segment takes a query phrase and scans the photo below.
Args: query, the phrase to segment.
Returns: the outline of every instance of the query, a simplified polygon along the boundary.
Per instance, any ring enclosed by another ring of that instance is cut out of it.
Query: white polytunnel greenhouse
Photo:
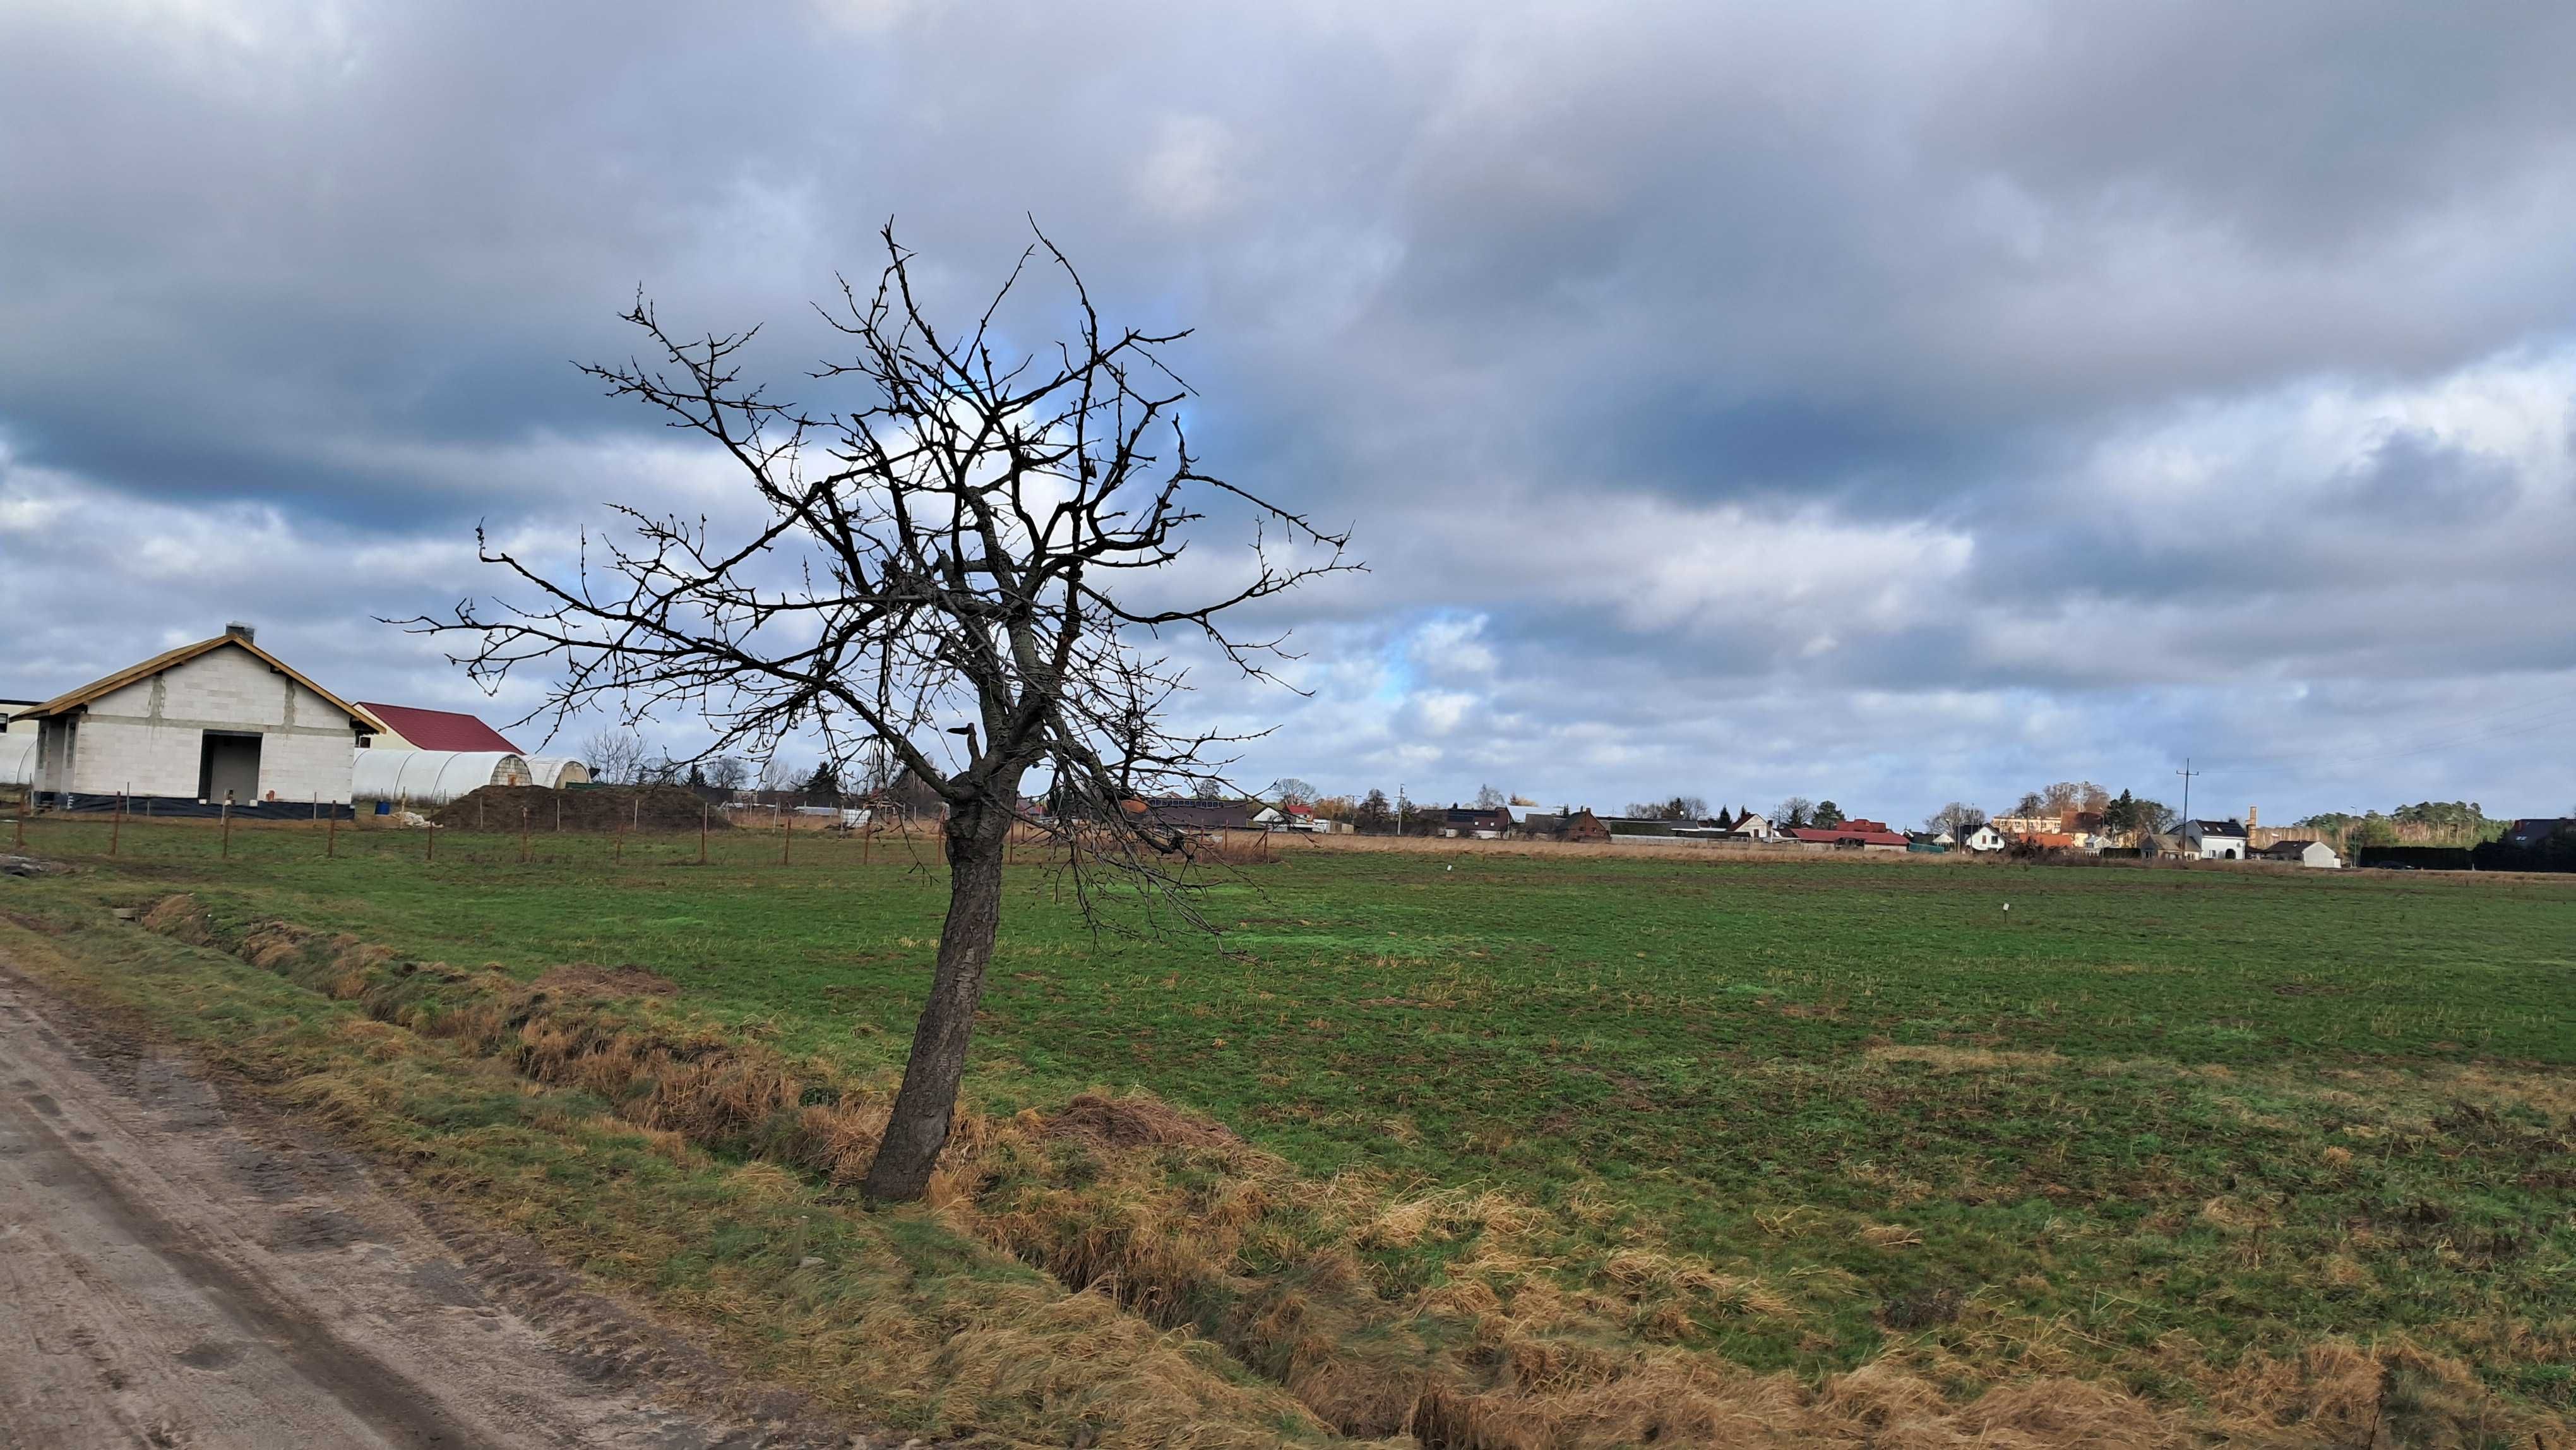
[[[570,757],[546,756],[532,756],[526,758],[526,767],[534,784],[553,789],[562,789],[572,785],[590,782],[591,776],[588,767],[580,760]]]
[[[449,752],[367,748],[355,751],[352,798],[431,806],[442,805],[487,785],[527,786],[532,780],[527,760],[516,754],[497,752]]]
[[[28,785],[34,781],[38,736],[32,733],[0,733],[0,785]]]

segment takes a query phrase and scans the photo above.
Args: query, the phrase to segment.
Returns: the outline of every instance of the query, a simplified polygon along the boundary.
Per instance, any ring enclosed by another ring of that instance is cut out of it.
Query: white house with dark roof
[[[37,724],[38,740],[33,785],[41,803],[65,809],[98,808],[125,796],[138,808],[221,805],[292,812],[351,800],[353,747],[386,727],[372,715],[326,690],[254,643],[250,627],[236,624],[218,636],[166,652],[49,700],[24,713]]]
[[[2207,860],[2245,860],[2251,855],[2249,831],[2245,825],[2235,820],[2215,821],[2194,819],[2183,822],[2176,831],[2184,855]]]

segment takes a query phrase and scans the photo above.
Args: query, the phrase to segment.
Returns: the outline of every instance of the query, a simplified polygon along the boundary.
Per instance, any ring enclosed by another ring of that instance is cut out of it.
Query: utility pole
[[[2191,769],[2191,759],[2187,756],[2185,767],[2175,773],[2183,778],[2183,806],[2182,819],[2186,822],[2192,819],[2189,807],[2191,779],[2201,773]]]

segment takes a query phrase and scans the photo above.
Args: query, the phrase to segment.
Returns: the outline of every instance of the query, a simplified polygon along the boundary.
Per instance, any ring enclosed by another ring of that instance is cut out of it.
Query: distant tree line
[[[2509,829],[2510,821],[2486,818],[2479,802],[2424,802],[2400,806],[2385,814],[2375,810],[2362,813],[2328,812],[2310,816],[2297,823],[2302,829],[2315,831],[2317,838],[2347,849],[2409,845],[2473,847],[2498,839]]]

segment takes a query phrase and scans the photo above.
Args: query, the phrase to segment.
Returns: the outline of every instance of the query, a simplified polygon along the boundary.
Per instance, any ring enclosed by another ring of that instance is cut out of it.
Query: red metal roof
[[[1845,828],[1794,828],[1788,833],[1800,841],[1828,844],[1850,841],[1866,845],[1902,846],[1908,844],[1906,836],[1884,830],[1870,831]]]
[[[444,751],[521,753],[519,748],[475,716],[458,712],[360,702],[362,708],[372,713],[398,735],[420,750]]]

